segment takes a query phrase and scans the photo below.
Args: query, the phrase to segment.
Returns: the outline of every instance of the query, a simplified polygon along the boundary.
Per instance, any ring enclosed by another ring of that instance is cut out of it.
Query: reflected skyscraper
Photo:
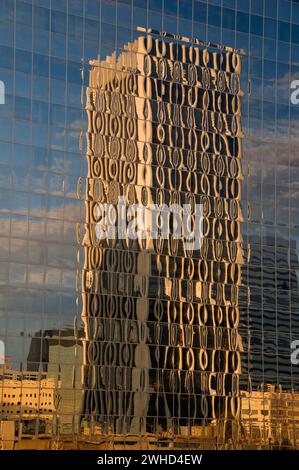
[[[83,244],[85,260],[82,279],[83,299],[82,317],[85,325],[85,387],[84,420],[96,422],[103,433],[160,433],[191,435],[206,425],[217,424],[231,436],[233,424],[238,422],[240,409],[239,386],[240,365],[239,308],[238,303],[243,261],[241,227],[242,216],[240,207],[242,139],[241,120],[241,91],[240,87],[241,57],[238,51],[168,35],[161,36],[152,31],[127,45],[122,55],[90,63],[89,84],[86,90],[88,123],[87,137],[86,220]],[[184,239],[158,237],[153,240],[147,226],[146,238],[97,238],[96,224],[102,221],[103,214],[98,208],[108,203],[117,209],[118,197],[123,197],[128,206],[139,203],[149,210],[151,204],[190,204],[193,215],[196,203],[202,206],[202,242],[199,250],[187,249]]]

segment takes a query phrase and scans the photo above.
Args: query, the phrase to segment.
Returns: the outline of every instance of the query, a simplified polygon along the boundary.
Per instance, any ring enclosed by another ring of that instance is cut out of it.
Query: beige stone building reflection
[[[88,129],[87,134],[86,222],[84,241],[84,267],[82,279],[83,303],[82,317],[85,325],[84,380],[85,391],[82,421],[84,427],[93,426],[102,434],[144,434],[191,437],[214,426],[221,440],[238,435],[240,410],[239,378],[241,341],[238,333],[239,313],[239,287],[242,282],[241,268],[243,264],[240,205],[242,138],[241,124],[240,55],[232,49],[217,49],[198,42],[177,41],[173,36],[165,38],[149,34],[129,44],[118,58],[114,55],[103,61],[92,61],[87,92]],[[97,239],[95,227],[101,221],[99,205],[109,203],[116,207],[119,196],[124,197],[128,205],[138,203],[147,208],[152,204],[190,204],[193,212],[196,204],[201,204],[203,219],[203,240],[200,250],[188,250],[184,239],[152,239],[149,233],[145,239]]]
[[[250,447],[257,446],[265,446],[265,448],[276,448],[280,447],[291,448],[297,448],[298,444],[299,420],[299,392],[284,392],[281,387],[276,387],[273,385],[268,385],[254,391],[241,393],[241,409],[242,439],[245,444],[247,441]]]

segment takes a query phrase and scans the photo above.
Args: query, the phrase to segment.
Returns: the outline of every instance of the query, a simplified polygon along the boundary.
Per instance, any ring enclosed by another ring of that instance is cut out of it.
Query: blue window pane
[[[32,54],[29,52],[20,50],[16,50],[16,70],[27,73],[30,73],[31,71]]]
[[[35,29],[34,32],[34,51],[42,54],[46,54],[49,53],[49,32],[45,30],[41,30]]]
[[[299,25],[292,25],[292,42],[299,44]]]
[[[8,119],[2,119],[0,122],[0,139],[6,141],[11,141],[12,139],[12,122],[7,120]]]
[[[264,41],[264,56],[268,58],[269,59],[275,60],[276,58],[276,43],[274,40],[265,38]]]
[[[264,4],[263,0],[251,0],[251,12],[255,14],[259,14],[262,15],[263,13],[263,9],[264,7],[263,2]]]
[[[244,49],[246,54],[249,52],[247,52],[249,49],[249,35],[246,33],[242,33],[237,31],[236,34],[236,44],[238,48],[243,49]],[[244,62],[243,64],[243,72],[244,70]]]
[[[261,36],[263,33],[263,19],[261,16],[253,15],[251,17],[251,33],[257,35]]]
[[[100,10],[100,3],[96,0],[85,0],[85,13],[87,17],[99,18]]]
[[[6,69],[2,68],[0,68],[0,75],[1,79],[5,84],[5,89],[6,93],[8,93],[12,94],[13,92],[13,70]]]
[[[36,6],[34,10],[34,27],[37,28],[49,30],[49,10],[45,8],[39,7]]]
[[[248,33],[249,29],[249,15],[245,13],[239,12],[237,12],[237,30],[246,33]]]
[[[285,42],[278,42],[278,61],[283,62],[288,62],[290,58],[290,44]]]
[[[233,10],[227,9],[223,9],[223,11],[222,24],[223,28],[231,29],[235,29],[235,11]]]
[[[35,0],[35,4],[43,7],[47,7],[50,8],[51,4],[51,0]]]
[[[102,43],[111,44],[115,45],[116,37],[116,33],[115,28],[108,24],[102,23],[101,26],[101,39]]]
[[[134,8],[133,11],[133,23],[136,25],[140,26],[147,27],[147,10],[143,8]]]
[[[85,23],[85,39],[87,40],[99,42],[99,24],[97,21],[89,20],[87,19]]]
[[[265,15],[272,18],[276,18],[277,16],[277,0],[272,0],[270,1],[265,1]]]
[[[180,19],[179,22],[179,35],[184,36],[191,37],[192,35],[192,22],[188,20]]]
[[[192,20],[192,1],[188,0],[179,0],[179,16],[186,19]]]
[[[9,46],[13,45],[14,30],[13,23],[9,22],[1,22],[0,25],[0,44]]]
[[[295,45],[292,45],[291,56],[291,60],[292,64],[297,65],[299,65],[299,46]]]
[[[60,126],[62,126],[62,128],[65,124],[65,108],[64,106],[56,105],[52,105],[51,108],[51,125]]]
[[[33,68],[34,74],[47,77],[49,74],[49,56],[37,54],[33,54]]]
[[[64,33],[65,35],[66,29],[66,16],[64,13],[53,10],[52,9],[51,16],[51,31],[53,32]]]
[[[206,39],[207,41],[207,27],[205,23],[194,22],[194,35],[198,37],[200,39],[205,41]]]
[[[12,161],[12,145],[7,143],[1,142],[0,145],[0,153],[2,157],[1,161],[3,162],[1,163],[11,163]]]
[[[33,147],[32,150],[32,166],[36,168],[43,169],[47,169],[48,159],[47,151],[45,149],[41,148],[37,148]],[[18,146],[19,148],[22,146]]]
[[[80,95],[81,90],[81,86],[80,86],[76,84],[69,84],[68,89],[68,91],[67,102],[69,106],[81,108]]]
[[[251,54],[256,56],[260,56],[262,55],[263,47],[263,39],[260,37],[255,36],[251,36],[250,46],[251,52]]]
[[[215,44],[220,44],[221,42],[221,32],[220,28],[218,28],[213,26],[209,26],[208,29],[208,37],[211,42]]]
[[[164,18],[163,26],[163,30],[169,32],[169,31],[175,34],[178,34],[177,23],[177,18],[173,16],[165,15]]]
[[[269,79],[275,79],[276,75],[276,62],[267,60],[264,60],[264,78]]]
[[[49,82],[48,78],[36,76],[34,76],[33,79],[33,89],[32,93],[34,98],[42,100],[48,100],[48,96]]]
[[[162,10],[163,0],[149,0],[149,10],[156,10],[161,12]]]
[[[67,2],[59,0],[51,0],[51,6],[52,10],[59,10],[63,12],[66,12],[68,3],[72,3],[71,2]]]
[[[257,76],[257,77],[262,75],[262,59],[252,58],[250,62],[250,72],[253,76]]]
[[[279,0],[279,4],[278,17],[281,19],[288,21],[290,20],[291,4],[289,0]]]
[[[31,112],[31,100],[24,98],[20,97],[16,97],[15,102],[15,115],[17,119],[19,119],[30,120]]]
[[[290,69],[289,65],[287,64],[281,63],[277,63],[277,80],[284,79],[288,76]]]
[[[12,21],[14,18],[14,2],[10,0],[2,0],[0,3],[0,15],[1,21]]]
[[[0,109],[0,114],[1,118],[11,119],[13,116],[13,96],[9,95],[6,92],[5,100],[5,104],[1,104]]]
[[[299,4],[294,1],[292,3],[292,19],[291,17],[293,23],[299,24]]]
[[[39,101],[35,101],[35,99],[32,103],[32,115],[34,120],[43,124],[47,124],[48,122],[48,104],[47,102]]]
[[[13,50],[11,47],[1,46],[0,47],[0,67],[11,68],[12,68],[13,64]]]
[[[220,8],[215,6],[209,5],[208,10],[208,21],[211,25],[220,27],[221,23],[221,10]]]
[[[83,20],[81,17],[70,15],[68,18],[68,25],[69,35],[73,37],[82,38],[83,32]]]
[[[267,37],[276,38],[276,32],[277,22],[271,19],[265,18],[264,23],[264,35]]]
[[[177,0],[164,0],[164,13],[168,15],[177,15]]]
[[[68,62],[68,80],[69,82],[81,84],[82,83],[81,72],[80,67],[81,69],[81,64],[79,63],[72,62]]]
[[[148,21],[149,27],[155,29],[159,31],[162,31],[162,15],[156,11],[151,12],[150,10],[148,13]]]
[[[27,26],[19,25],[16,29],[16,46],[17,48],[31,50],[32,48],[32,28]]]
[[[233,9],[235,9],[236,5],[236,0],[223,0],[223,7],[227,7]]]
[[[82,16],[83,14],[83,4],[84,0],[73,0],[70,2],[68,2],[68,9],[69,13],[77,14]]]
[[[80,60],[82,56],[83,52],[83,50],[82,41],[79,41],[76,39],[69,38],[68,43],[68,58],[71,60]]]
[[[55,79],[61,80],[65,80],[66,74],[66,65],[65,61],[57,58],[52,57],[51,60],[51,77]]]
[[[237,9],[244,12],[248,12],[250,4],[248,1],[249,0],[237,0]]]
[[[228,45],[226,46],[235,47],[235,32],[233,31],[225,31],[225,29],[222,33],[222,43]]]
[[[129,29],[121,27],[118,27],[117,30],[117,48],[118,48],[122,49],[124,45],[129,43],[131,41],[131,37],[132,31]]]
[[[278,24],[278,39],[281,41],[289,42],[290,40],[290,24],[285,22],[281,22],[281,20]]]
[[[117,24],[129,28],[131,27],[132,12],[132,8],[131,5],[123,4],[118,4],[117,17]]]
[[[108,23],[115,24],[116,20],[116,2],[113,0],[102,0],[101,13],[101,21]]]
[[[18,0],[16,3],[16,20],[17,22],[26,24],[31,26],[32,24],[32,5],[23,2]]]
[[[194,21],[205,23],[207,18],[207,5],[201,2],[195,2],[194,5]]]
[[[147,6],[144,1],[145,0],[132,0],[133,5],[133,9],[135,6],[140,7],[146,8]],[[129,3],[128,1],[127,3]]]
[[[57,34],[52,33],[51,38],[51,51],[52,55],[60,57],[65,58],[66,52],[66,39],[65,35]]]

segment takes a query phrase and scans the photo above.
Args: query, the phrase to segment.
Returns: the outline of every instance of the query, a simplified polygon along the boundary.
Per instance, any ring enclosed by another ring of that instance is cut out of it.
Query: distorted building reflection
[[[238,51],[185,40],[168,35],[147,34],[128,44],[122,54],[90,62],[89,83],[86,91],[88,124],[87,137],[87,154],[88,172],[86,180],[84,254],[84,266],[82,278],[84,331],[84,424],[95,424],[102,433],[163,433],[189,436],[210,425],[218,426],[220,439],[237,435],[240,415],[240,393],[239,388],[241,339],[239,333],[239,289],[242,283],[243,260],[241,226],[242,218],[240,204],[242,172],[241,91],[240,87],[241,57]],[[199,250],[186,249],[185,239],[151,239],[150,234],[144,239],[97,239],[95,227],[100,218],[97,208],[99,204],[110,203],[116,208],[121,195],[129,206],[137,202],[147,208],[152,204],[190,204],[193,212],[196,204],[202,204],[203,240]]]

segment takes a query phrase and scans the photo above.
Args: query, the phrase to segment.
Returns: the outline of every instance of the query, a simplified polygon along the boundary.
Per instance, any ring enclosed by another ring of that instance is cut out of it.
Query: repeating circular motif
[[[84,239],[84,273],[83,281],[84,319],[86,330],[86,382],[90,388],[84,397],[89,409],[101,415],[101,405],[110,416],[123,418],[123,394],[133,410],[136,391],[146,397],[150,387],[165,396],[165,405],[171,410],[173,406],[167,392],[186,393],[192,410],[187,414],[208,421],[219,406],[237,416],[239,412],[238,399],[240,363],[238,327],[239,323],[239,302],[242,266],[240,197],[241,193],[241,125],[240,60],[237,54],[199,44],[190,46],[147,35],[132,47],[143,47],[135,64],[127,65],[125,60],[117,64],[117,70],[112,70],[111,63],[103,75],[97,70],[98,87],[89,91],[87,144],[88,176],[86,183],[86,199],[87,215],[85,238],[81,233],[77,237],[81,244]],[[197,204],[201,204],[203,231],[200,249],[187,249],[187,241],[175,238],[162,239],[163,221],[159,216],[154,224],[158,234],[150,243],[139,234],[139,239],[97,241],[91,230],[104,215],[97,208],[98,202],[112,203],[108,223],[114,220],[114,210],[121,194],[129,206],[139,202],[146,208],[151,204],[190,204],[186,214],[191,232],[194,227]],[[148,364],[157,371],[155,383],[150,382]],[[177,425],[173,417],[173,427],[179,426],[183,405],[178,410]],[[82,178],[78,183],[78,198],[83,197]],[[227,386],[227,370],[233,383]],[[139,370],[133,381],[134,366]],[[143,421],[146,428],[148,417],[142,416]],[[227,393],[232,394],[225,403]],[[136,364],[145,364],[140,369]]]

